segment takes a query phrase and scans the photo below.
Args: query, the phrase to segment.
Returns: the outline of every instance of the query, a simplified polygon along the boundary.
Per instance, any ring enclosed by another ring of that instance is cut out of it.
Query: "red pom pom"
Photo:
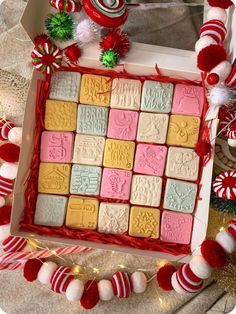
[[[91,280],[87,281],[84,288],[84,292],[82,297],[80,301],[82,307],[83,307],[86,309],[91,309],[96,306],[96,305],[99,301],[99,295],[97,281],[95,280]]]
[[[0,158],[5,161],[8,162],[13,162],[11,163],[17,162],[19,161],[20,147],[14,144],[10,143],[7,143],[0,146]]]
[[[225,251],[221,245],[214,240],[206,240],[202,243],[201,247],[201,251],[202,255],[209,265],[214,268],[222,267],[226,265],[227,261],[227,256]]]
[[[112,29],[114,30],[110,30],[107,34],[100,42],[100,46],[103,51],[105,51],[111,49],[112,49],[119,54],[120,57],[124,57],[126,55],[130,48],[130,44],[129,42],[128,35],[120,30],[121,29]]]
[[[176,272],[177,268],[170,264],[166,264],[158,270],[157,275],[157,280],[159,287],[166,291],[170,291],[174,289],[173,288],[171,282],[171,278],[174,272]]]
[[[226,60],[227,56],[225,49],[221,46],[216,44],[213,44],[206,47],[199,52],[198,57],[197,64],[198,62],[198,68],[203,71],[208,72],[209,72],[216,66],[221,62]]]
[[[215,73],[212,73],[208,75],[207,79],[207,83],[210,85],[216,85],[219,81],[219,75]]]
[[[208,0],[209,5],[213,7],[219,7],[223,9],[226,9],[233,5],[233,2],[229,0]]]
[[[196,144],[194,149],[196,153],[199,157],[203,157],[210,153],[212,148],[212,147],[209,141],[203,140],[204,141],[200,141]]]
[[[67,58],[68,58],[70,62],[75,63],[76,63],[81,55],[81,51],[77,44],[73,44],[75,45],[72,45],[64,49],[64,53]]]
[[[7,205],[6,205],[0,208],[0,225],[2,225],[9,224],[10,222],[11,210],[11,206]]]
[[[34,38],[34,42],[36,46],[40,45],[44,45],[44,43],[49,42],[51,42],[50,38],[45,34],[40,34],[42,35],[38,35]]]
[[[23,275],[26,280],[30,282],[35,281],[37,278],[38,273],[43,263],[43,261],[38,259],[29,259],[25,264],[23,270]]]

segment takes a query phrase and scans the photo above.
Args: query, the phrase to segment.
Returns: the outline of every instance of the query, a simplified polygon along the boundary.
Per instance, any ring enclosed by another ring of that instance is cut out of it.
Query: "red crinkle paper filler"
[[[171,282],[171,278],[174,272],[176,272],[177,268],[170,264],[166,264],[158,270],[157,275],[157,281],[160,288],[166,291],[170,291],[174,289],[173,288]]]
[[[216,66],[221,62],[226,60],[227,56],[226,51],[223,46],[217,45],[218,44],[213,44],[206,47],[199,52],[197,60],[197,64],[199,69],[206,72],[209,72]]]
[[[29,259],[25,264],[23,270],[23,275],[26,280],[30,282],[36,281],[38,273],[43,263],[43,261],[39,259]]]
[[[0,146],[0,158],[5,161],[8,162],[13,162],[11,163],[17,162],[19,161],[20,147],[14,144],[10,143],[7,143]]]
[[[226,9],[233,5],[233,2],[229,0],[208,0],[209,5],[213,7],[219,7],[223,9]]]
[[[99,295],[97,281],[95,280],[90,280],[85,283],[84,292],[82,297],[80,301],[81,306],[86,309],[91,309],[96,306],[96,305],[99,301]]]
[[[0,208],[0,225],[2,225],[9,224],[10,222],[11,210],[11,206],[9,205],[4,205],[4,206]]]
[[[225,266],[227,262],[227,255],[225,251],[221,245],[214,240],[206,240],[202,243],[201,247],[201,251],[202,255],[209,265],[214,268],[217,268]]]
[[[110,31],[109,31],[105,37],[100,41],[100,46],[103,51],[105,51],[109,49],[112,49],[118,53],[120,57],[124,57],[127,53],[129,51],[130,47],[129,39],[127,34],[123,32],[119,29],[115,29]]]

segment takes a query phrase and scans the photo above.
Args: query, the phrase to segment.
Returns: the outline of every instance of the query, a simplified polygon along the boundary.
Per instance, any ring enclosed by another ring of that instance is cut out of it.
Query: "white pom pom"
[[[56,263],[48,261],[50,262],[44,262],[40,269],[37,276],[38,280],[43,284],[50,284],[50,281],[53,274],[57,268],[58,267]]]
[[[205,260],[201,255],[197,256],[193,256],[189,264],[192,271],[196,276],[202,279],[206,279],[210,277],[211,275],[212,268],[211,267]]]
[[[114,295],[113,289],[111,281],[102,279],[98,283],[98,288],[100,300],[104,301],[108,301],[113,299]]]
[[[209,100],[210,104],[214,106],[219,106],[226,105],[230,102],[231,98],[231,90],[225,86],[216,86],[211,89],[210,88],[210,93]]]
[[[218,232],[215,239],[216,241],[217,242],[223,247],[225,251],[229,254],[233,253],[236,249],[236,241],[232,235],[228,232],[225,229],[224,231]]]
[[[75,32],[75,36],[77,40],[83,43],[88,43],[92,41],[97,37],[96,34],[95,29],[94,31],[93,25],[89,19],[86,19],[82,21],[77,25]]]
[[[179,284],[177,280],[176,273],[177,272],[174,272],[171,278],[171,283],[173,288],[176,292],[180,294],[189,295],[189,293],[184,290]]]
[[[228,145],[232,147],[236,147],[236,139],[228,139],[227,142],[228,140]]]
[[[227,61],[221,61],[223,62],[219,63],[216,67],[212,69],[210,73],[214,73],[218,74],[218,75],[220,79],[219,83],[220,82],[223,82],[227,78],[231,71],[232,67],[231,63]]]
[[[5,198],[1,196],[0,197],[0,208],[4,206],[5,204]]]
[[[18,165],[19,164],[13,163],[5,162],[1,165],[0,170],[0,176],[1,176],[7,179],[11,179],[11,180],[15,179],[17,175]]]
[[[20,127],[15,127],[11,129],[8,134],[8,140],[12,143],[17,145],[21,145],[22,141],[22,128]]]
[[[222,21],[224,23],[226,23],[227,17],[226,9],[225,11],[224,9],[217,7],[211,7],[207,13],[207,21],[213,20],[214,19]]]
[[[132,285],[133,289],[133,292],[138,293],[142,293],[146,290],[147,284],[147,279],[144,273],[139,271],[135,271],[131,276]]]
[[[66,290],[66,296],[69,301],[79,301],[81,298],[83,294],[84,290],[84,285],[82,281],[78,279],[73,279],[69,284]]]
[[[0,240],[1,242],[7,238],[10,234],[10,224],[5,224],[7,225],[1,225],[0,228]]]
[[[195,50],[197,54],[204,48],[212,44],[217,44],[217,43],[212,37],[208,36],[204,36],[200,38],[199,38],[196,43],[195,46]]]

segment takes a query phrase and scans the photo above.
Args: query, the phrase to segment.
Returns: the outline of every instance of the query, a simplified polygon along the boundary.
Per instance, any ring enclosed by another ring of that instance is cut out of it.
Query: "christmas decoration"
[[[222,62],[218,64],[215,68],[212,69],[207,78],[207,81],[210,85],[214,85],[218,83],[219,82],[224,82],[227,77],[229,74],[231,70],[232,66],[230,62],[226,61],[222,61]],[[215,79],[217,75],[217,81],[215,82],[214,83],[212,79],[214,75]],[[210,76],[211,78],[211,84],[209,82]]]
[[[98,285],[96,280],[90,280],[86,282],[84,288],[84,292],[80,301],[81,306],[86,309],[91,309],[96,306],[96,305],[99,301],[99,298]]]
[[[203,49],[208,46],[212,44],[217,44],[217,43],[212,37],[205,35],[201,37],[200,37],[196,43],[195,46],[195,50],[197,54]]]
[[[208,0],[209,5],[213,7],[218,7],[223,9],[227,9],[234,4],[233,3],[233,2],[229,0]]]
[[[11,210],[11,206],[9,205],[5,205],[1,207],[0,208],[0,226],[5,225],[10,223]]]
[[[232,88],[236,88],[236,58],[233,63],[232,69],[225,81],[225,83],[228,87]]]
[[[200,29],[199,34],[200,37],[206,36],[210,36],[211,37],[219,44],[223,42],[225,38],[227,31],[225,26],[223,22],[218,20],[211,20],[206,22],[205,22]]]
[[[129,275],[125,272],[116,272],[112,277],[111,281],[113,286],[114,294],[115,295],[119,298],[128,298],[132,291],[131,283]]]
[[[100,37],[101,27],[89,19],[85,19],[83,20],[75,26],[74,35],[75,39],[80,45],[83,44],[91,42]]]
[[[210,73],[207,78],[207,83],[210,85],[216,85],[220,80],[220,79],[219,75],[213,72],[214,73]]]
[[[81,55],[81,51],[77,44],[74,44],[64,49],[63,52],[68,63],[73,65],[77,63],[79,58]]]
[[[158,284],[163,290],[168,291],[173,290],[172,283],[171,284],[171,279],[172,275],[176,272],[177,269],[172,265],[170,264],[166,264],[158,270],[157,275],[157,280]]]
[[[72,12],[79,12],[81,10],[81,6],[79,2],[76,2],[72,0],[50,0],[50,5],[55,8],[61,11]]]
[[[40,269],[38,273],[37,278],[41,283],[46,285],[50,284],[52,275],[53,275],[55,271],[58,267],[56,263],[52,262],[48,261],[50,262],[44,262]]]
[[[219,113],[220,123],[220,129],[224,131],[223,132],[227,138],[232,139],[236,139],[236,112],[235,112],[232,110],[225,110],[224,108],[225,113],[223,114]]]
[[[2,245],[4,252],[8,253],[13,252],[20,251],[26,246],[27,242],[24,238],[17,237],[13,236],[9,236],[9,237],[5,239],[2,243]]]
[[[16,126],[11,122],[8,120],[6,120],[2,118],[0,118],[0,140],[6,140],[8,139],[8,135],[10,130]]]
[[[43,263],[43,261],[39,259],[30,259],[25,263],[23,271],[23,275],[26,280],[30,282],[35,281],[37,279],[38,273]]]
[[[230,254],[236,251],[236,242],[234,238],[230,233],[225,230],[222,231],[217,233],[216,238],[215,238],[217,243],[218,242],[223,248],[226,252],[228,254]]]
[[[200,255],[195,255],[197,256],[193,256],[189,264],[190,268],[193,273],[194,274],[201,279],[206,279],[210,277],[212,270],[211,266],[210,266],[204,258]]]
[[[17,145],[21,145],[22,139],[22,128],[20,127],[14,127],[10,129],[8,135],[8,140],[12,143]]]
[[[144,273],[143,273],[139,271],[135,271],[131,276],[132,289],[134,293],[142,293],[146,290],[147,284],[147,279]]]
[[[116,66],[118,64],[119,60],[119,56],[113,49],[109,49],[109,50],[104,51],[101,56],[100,60],[103,65],[108,68],[112,68]]]
[[[220,244],[213,240],[204,240],[201,246],[201,253],[203,257],[211,267],[217,268],[218,267],[222,267],[226,265],[227,261],[227,256],[225,251],[221,246]]]
[[[110,280],[103,280],[105,279],[98,281],[98,286],[99,296],[100,300],[107,301],[109,301],[113,299],[114,295],[113,288],[112,284]]]
[[[70,269],[71,268],[62,266],[58,268],[57,268],[53,275],[52,276],[50,283],[51,281],[51,290],[57,293],[61,293],[66,292],[66,290],[69,284],[73,278],[75,277],[71,274]]]
[[[59,13],[49,15],[45,21],[45,24],[49,37],[53,39],[64,40],[72,39],[73,37],[73,22],[72,18],[68,13],[64,12],[57,12]]]
[[[5,162],[1,165],[0,170],[0,177],[2,177],[6,179],[13,180],[16,178],[18,169],[18,165],[14,163]]]
[[[225,25],[227,18],[227,14],[225,10],[219,7],[211,7],[207,13],[207,21],[214,20],[218,20],[224,23]]]
[[[13,189],[13,180],[11,179],[7,179],[3,177],[0,174],[0,196],[3,197],[4,197],[12,193]]]
[[[236,200],[236,188],[235,190],[236,182],[236,171],[226,171],[218,175],[213,183],[213,189],[217,196],[222,198],[226,200]]]
[[[236,220],[235,218],[233,219],[229,222],[228,232],[230,232],[236,240]]]
[[[221,62],[225,60],[226,60],[226,53],[225,49],[221,46],[219,45],[213,44],[211,45],[206,47],[199,52],[198,57],[197,64],[198,62],[198,68],[203,71],[209,72],[210,71]]]
[[[224,86],[215,86],[209,90],[209,101],[211,105],[216,106],[221,106],[229,104],[231,100],[231,90],[228,88]]]
[[[67,289],[66,290],[66,296],[69,301],[79,301],[81,298],[83,294],[84,290],[84,285],[82,281],[78,279],[72,279],[68,285]]]
[[[228,141],[228,145],[232,147],[236,147],[236,139],[230,139],[229,137]]]
[[[178,268],[177,272],[172,275],[176,276],[176,279],[178,284],[181,288],[181,290],[183,290],[186,292],[190,293],[194,293],[198,291],[202,288],[203,282],[203,281],[194,274],[191,270],[189,266],[189,264],[183,264]]]
[[[200,141],[196,144],[194,149],[197,155],[203,158],[205,156],[211,152],[212,148],[211,143],[209,141],[205,140],[204,141]]]
[[[10,143],[7,143],[0,146],[0,159],[1,159],[8,162],[18,162],[19,158],[20,151],[20,147],[14,144]]]

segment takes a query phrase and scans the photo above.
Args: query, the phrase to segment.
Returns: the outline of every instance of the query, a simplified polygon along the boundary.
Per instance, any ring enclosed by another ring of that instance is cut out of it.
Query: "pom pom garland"
[[[4,197],[11,194],[13,190],[14,186],[13,184],[13,180],[9,179],[7,179],[3,177],[0,174],[0,196],[3,197]]]
[[[119,60],[119,56],[113,49],[109,49],[109,50],[104,51],[101,56],[100,60],[102,64],[103,65],[108,68],[113,68],[118,64]]]
[[[229,254],[233,253],[236,249],[236,241],[232,235],[228,232],[225,230],[218,233],[217,234],[215,240],[216,238],[216,242],[218,242],[223,248],[226,252],[228,254]]]
[[[200,255],[198,256],[193,256],[189,264],[191,270],[198,278],[202,279],[206,279],[210,277],[211,275],[212,269],[211,267],[204,258]]]
[[[211,7],[207,13],[207,21],[214,20],[218,20],[224,23],[225,25],[227,18],[227,14],[225,10],[219,7]]]
[[[2,243],[3,251],[7,253],[20,251],[26,246],[27,242],[24,238],[17,237],[13,236],[9,236],[9,237],[5,239]]]
[[[64,52],[65,57],[69,63],[74,64],[76,64],[77,63],[79,58],[81,55],[81,51],[77,44],[74,44],[70,46],[66,48],[65,48],[63,52]]]
[[[182,288],[177,279],[177,272],[174,272],[171,277],[171,285],[176,292],[180,294],[186,295],[190,294]]]
[[[128,35],[120,30],[121,29],[116,29],[108,32],[106,36],[100,41],[100,48],[104,51],[111,49],[112,49],[117,52],[120,57],[124,57],[128,52],[130,48],[130,44],[129,42]]]
[[[199,54],[197,59],[198,67],[201,70],[207,72],[209,72],[222,61],[226,60],[226,56],[227,57],[225,49],[221,46],[212,44],[213,45],[208,46],[201,50]]]
[[[8,140],[12,143],[17,145],[21,145],[22,141],[22,128],[20,127],[13,127],[13,128],[9,130],[8,136]]]
[[[0,118],[0,140],[6,140],[8,139],[8,135],[10,130],[16,126],[11,122],[8,120],[6,120],[2,118]]]
[[[225,250],[224,250],[220,244],[213,240],[206,240],[202,243],[201,248],[201,253],[203,257],[207,262],[210,266],[216,268],[225,266],[227,262],[227,258]]]
[[[203,284],[203,281],[195,275],[194,274],[191,270],[189,266],[189,264],[182,264],[178,269],[176,273],[176,278],[178,283],[184,291],[188,292],[189,293],[195,293],[201,289]]]
[[[142,293],[146,290],[147,284],[147,280],[146,276],[143,272],[137,271],[131,275],[131,279],[132,287],[134,293]]]
[[[55,8],[61,11],[72,12],[72,13],[77,12],[79,12],[81,9],[81,5],[78,3],[72,0],[50,0],[50,5]]]
[[[49,37],[53,39],[64,40],[68,40],[73,38],[73,22],[72,18],[68,13],[64,12],[57,12],[59,13],[49,15],[46,20],[45,24]]]
[[[91,280],[87,281],[84,288],[84,292],[80,301],[81,306],[86,309],[91,309],[96,306],[96,305],[99,301],[99,298],[98,285],[96,280]]]
[[[215,181],[213,183],[213,189],[217,196],[225,200],[236,200],[236,171],[225,171],[216,177]]]
[[[209,141],[203,140],[205,141],[200,141],[196,144],[194,149],[195,151],[198,156],[203,158],[205,156],[211,152],[212,148],[211,143]]]
[[[19,158],[20,151],[20,147],[14,144],[10,143],[7,143],[0,146],[0,159],[1,159],[8,162],[18,162]]]
[[[86,19],[82,21],[76,26],[74,33],[75,38],[78,42],[80,44],[88,43],[93,41],[99,37],[101,30],[101,28],[92,21],[88,19]]]
[[[219,44],[223,42],[225,38],[227,31],[225,26],[223,22],[218,20],[210,20],[203,24],[201,28],[200,27],[199,36],[201,37],[205,36],[209,36],[211,37]]]
[[[103,279],[98,282],[98,288],[100,300],[105,301],[109,301],[113,299],[114,297],[113,287],[111,282],[112,281]]]
[[[166,291],[170,291],[173,290],[172,281],[171,279],[173,274],[175,273],[177,269],[172,265],[170,264],[166,264],[158,270],[157,275],[157,280],[159,287]]]
[[[68,285],[67,289],[66,290],[66,296],[69,301],[79,301],[81,298],[83,294],[84,290],[84,285],[82,281],[78,279],[72,279]]]
[[[0,208],[0,226],[3,225],[9,224],[10,223],[11,211],[11,206],[9,205],[5,205]]]
[[[233,3],[233,2],[229,0],[208,0],[209,5],[213,7],[218,7],[223,9],[227,9],[234,4]]]
[[[44,262],[40,269],[38,273],[37,278],[41,283],[46,285],[50,284],[51,278],[55,271],[58,267],[56,263],[48,261],[50,262]]]
[[[115,295],[119,298],[128,298],[132,291],[131,281],[129,275],[125,272],[117,272],[112,276],[111,281],[113,286],[114,294]]]
[[[51,281],[51,290],[57,293],[62,293],[66,292],[66,290],[69,284],[74,278],[74,277],[70,271],[70,268],[68,267],[61,266],[56,270],[52,276]]]
[[[36,280],[37,278],[38,273],[42,265],[42,260],[38,259],[29,259],[25,264],[23,270],[23,275],[24,277],[27,281],[32,282]]]
[[[216,86],[210,89],[209,100],[210,104],[214,106],[219,106],[226,105],[230,102],[231,98],[231,90],[228,88],[224,86]]]
[[[228,231],[234,238],[235,240],[236,238],[236,218],[235,218],[231,220],[228,227]]]
[[[208,46],[212,45],[213,44],[217,44],[217,42],[211,37],[206,35],[202,37],[198,39],[198,40],[195,45],[195,50],[197,54],[203,49]]]
[[[14,163],[5,162],[1,165],[0,170],[0,177],[2,177],[6,179],[13,180],[16,178],[18,169],[18,165]]]

